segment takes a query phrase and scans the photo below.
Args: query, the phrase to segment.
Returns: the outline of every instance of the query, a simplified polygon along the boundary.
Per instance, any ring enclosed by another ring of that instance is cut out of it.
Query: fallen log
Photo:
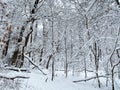
[[[11,77],[5,76],[0,76],[0,78],[9,79],[9,80],[20,79],[18,78],[23,79],[29,79],[29,77],[21,76],[15,76]]]
[[[11,67],[3,67],[4,70],[10,70],[18,72],[31,72],[29,70],[25,68],[21,68]]]

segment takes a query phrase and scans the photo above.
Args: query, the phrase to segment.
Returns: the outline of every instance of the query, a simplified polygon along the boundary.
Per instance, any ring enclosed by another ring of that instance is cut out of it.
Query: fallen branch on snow
[[[91,79],[96,79],[97,77],[95,76],[93,77],[91,77],[86,79],[74,81],[72,82],[76,83],[86,81],[93,80]],[[101,77],[105,78],[109,78],[109,77],[101,75],[102,76],[98,76],[99,79]]]
[[[3,67],[4,70],[10,70],[20,72],[20,71],[23,72],[31,72],[29,70],[25,68],[21,68],[11,67]]]
[[[29,79],[29,77],[21,76],[8,77],[9,76],[0,76],[0,78],[2,78],[12,80],[20,78],[25,79]]]
[[[39,66],[32,61],[27,55],[24,55],[24,57],[28,59],[28,61],[38,69],[43,75],[48,75],[42,71]]]

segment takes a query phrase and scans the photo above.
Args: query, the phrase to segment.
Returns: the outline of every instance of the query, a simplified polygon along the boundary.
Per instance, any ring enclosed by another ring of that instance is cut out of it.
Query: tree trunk
[[[54,73],[55,75],[54,71],[55,73],[54,69],[55,71],[54,64],[54,60],[53,58],[52,65],[52,77],[51,79],[53,82],[54,78]]]
[[[68,75],[68,64],[67,51],[67,31],[66,33],[67,25],[65,29],[65,34],[64,38],[65,42],[65,60],[66,58],[65,63],[65,74],[67,78]]]
[[[94,46],[92,50],[93,56],[94,54],[95,66],[96,74],[98,85],[99,89],[101,87],[99,77],[98,78],[99,74],[98,75],[99,63],[100,53],[99,49],[100,51],[99,47],[98,47],[96,42],[95,41]]]
[[[52,55],[50,55],[47,63],[46,68],[47,70],[49,68],[49,64],[52,57]]]
[[[54,65],[55,61],[54,62],[55,58],[53,57],[55,57],[54,44],[54,18],[53,11],[53,7],[51,7],[51,24],[52,36],[52,78],[51,79],[53,82],[54,78],[55,70],[53,69],[55,69]]]
[[[115,90],[114,85],[114,69],[112,69],[111,73],[112,71],[112,90]]]

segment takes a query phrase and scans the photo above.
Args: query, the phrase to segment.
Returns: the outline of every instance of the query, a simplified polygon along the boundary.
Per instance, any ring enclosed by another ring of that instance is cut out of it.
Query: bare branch
[[[86,81],[93,80],[91,79],[96,79],[97,77],[95,76],[93,77],[81,80],[73,81],[75,83]],[[107,78],[109,77],[102,75],[101,76],[97,76],[100,78],[100,77]]]
[[[43,75],[48,75],[46,74],[41,70],[39,66],[34,63],[27,55],[24,55],[24,57],[28,59],[28,61],[38,69]]]

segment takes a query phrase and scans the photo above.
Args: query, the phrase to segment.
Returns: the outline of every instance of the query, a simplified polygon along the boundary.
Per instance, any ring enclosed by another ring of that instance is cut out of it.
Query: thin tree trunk
[[[52,57],[52,55],[50,55],[47,63],[46,68],[47,70],[49,68],[49,64]]]
[[[51,79],[53,82],[54,78],[54,73],[55,75],[54,71],[55,73],[54,69],[55,71],[54,64],[54,58],[53,56],[52,67],[52,77]]]
[[[111,73],[112,71],[112,90],[115,90],[114,85],[114,69],[112,69]]]
[[[65,72],[67,78],[68,75],[68,66],[67,53],[67,33],[65,28],[65,38],[64,36],[65,42],[65,60],[66,58],[65,63]]]
[[[52,35],[52,78],[51,79],[53,82],[54,78],[55,71],[54,68],[55,70],[54,65],[55,61],[54,60],[55,55],[54,48],[54,18],[53,11],[53,7],[51,7],[51,20],[52,18],[51,23]]]
[[[96,41],[94,44],[94,49],[92,49],[93,55],[94,55],[95,65],[96,74],[98,85],[99,89],[101,87],[99,77],[97,76],[99,76],[98,72],[99,66],[99,60],[100,54],[99,49],[100,51],[99,46],[98,48]]]

